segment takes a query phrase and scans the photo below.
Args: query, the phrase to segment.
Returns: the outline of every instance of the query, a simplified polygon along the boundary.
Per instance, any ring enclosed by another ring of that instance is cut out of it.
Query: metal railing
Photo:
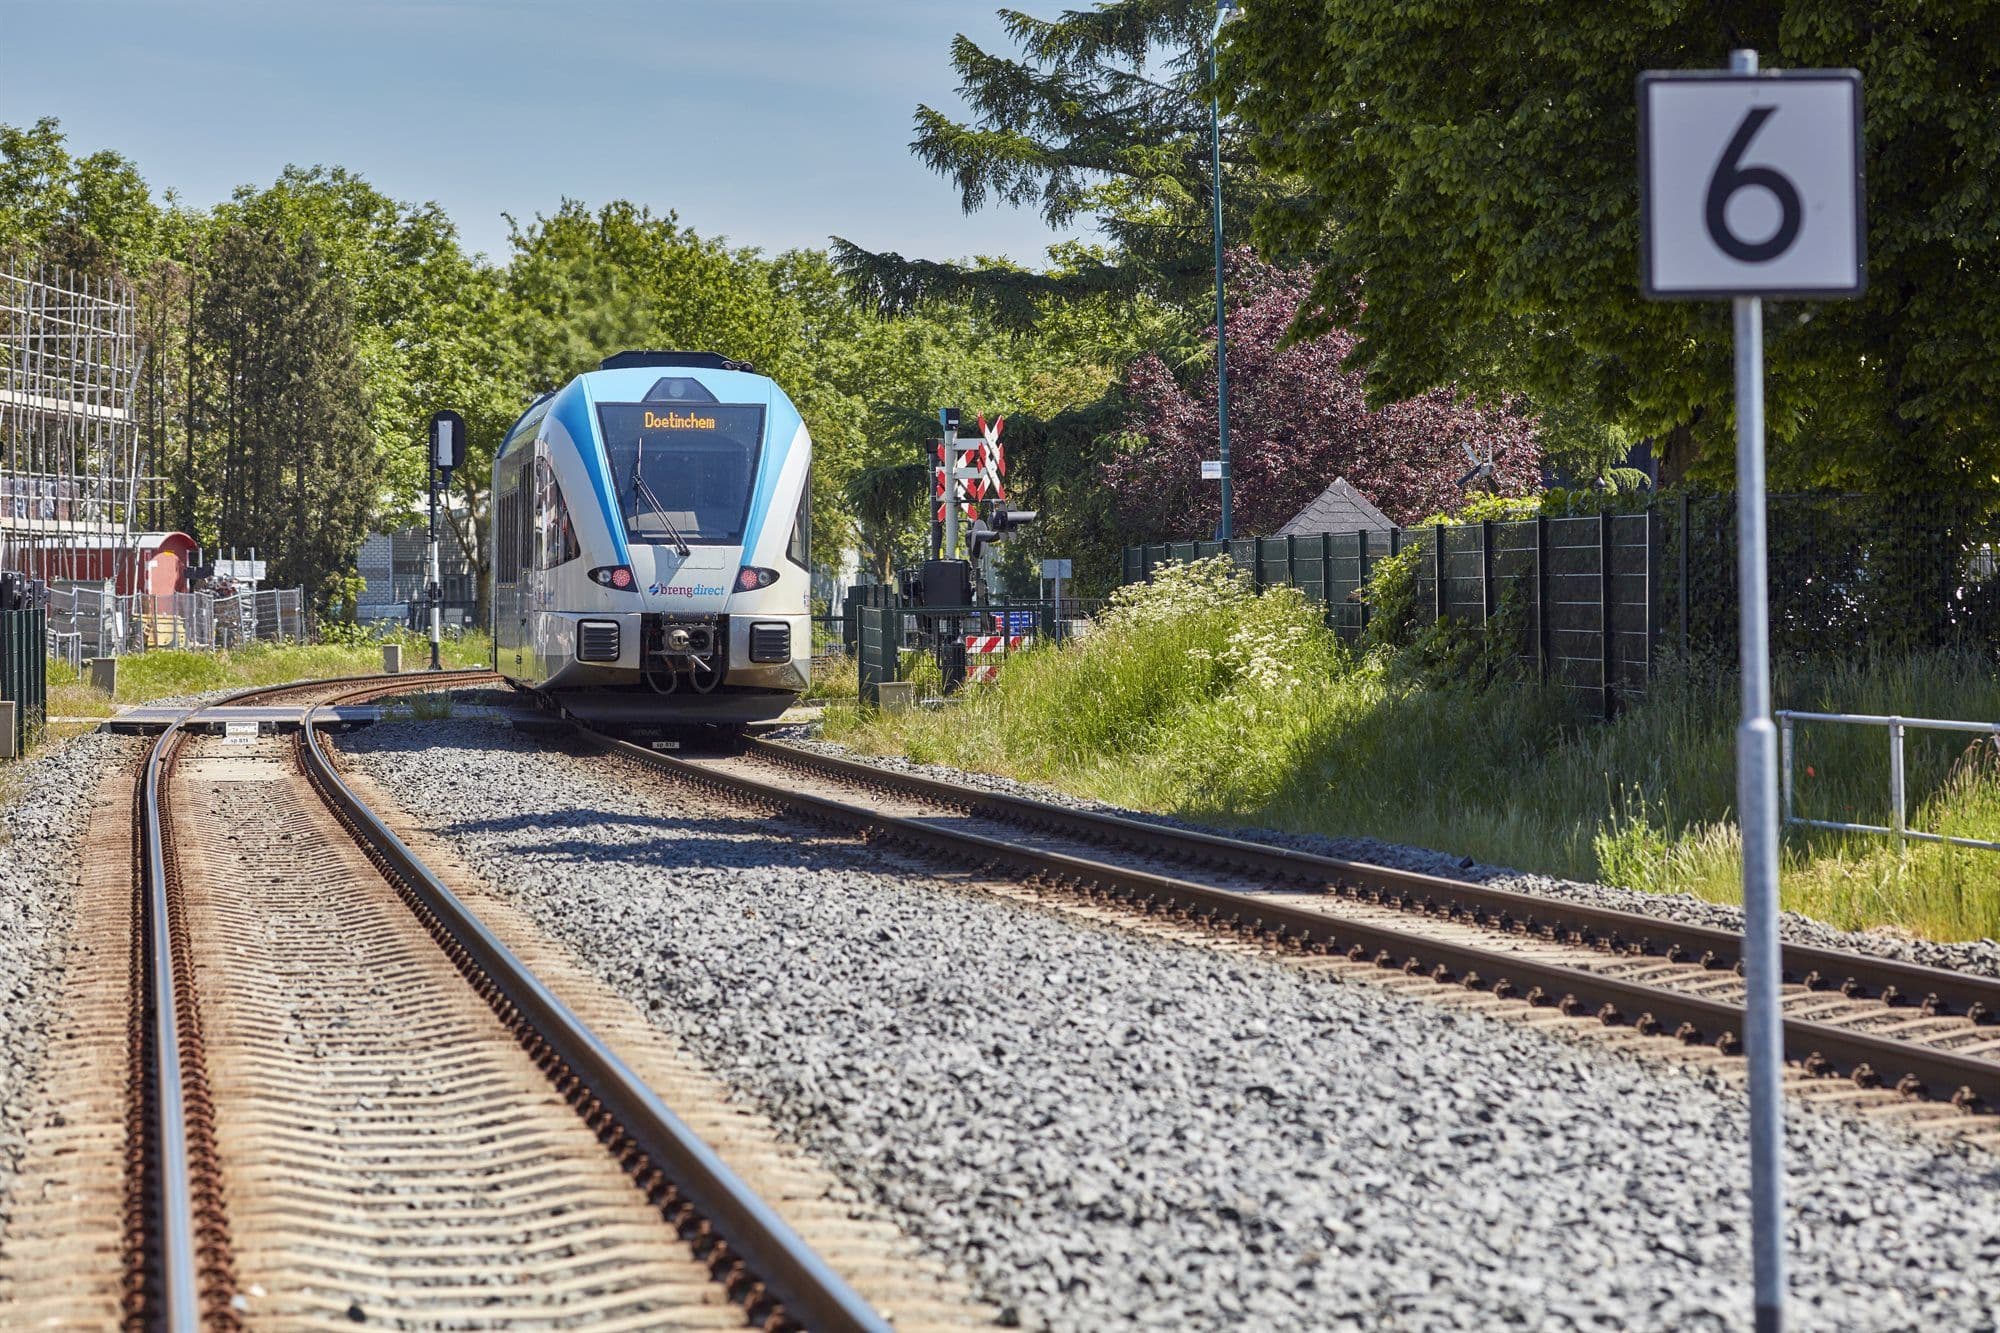
[[[302,589],[273,589],[219,597],[207,592],[156,594],[115,594],[94,583],[52,587],[46,596],[52,639],[60,643],[65,657],[80,665],[83,658],[117,656],[159,648],[235,648],[257,641],[304,640],[306,632]]]
[[[1990,736],[2000,746],[2000,723],[1911,718],[1907,717],[1778,710],[1775,715],[1780,727],[1782,824],[1838,831],[1890,835],[1902,841],[1918,840],[2000,851],[2000,842],[1918,830],[1908,827],[1907,810],[1905,737],[1909,728]],[[1824,722],[1886,727],[1889,738],[1889,805],[1892,823],[1886,826],[1806,818],[1794,812],[1794,726],[1800,722]]]

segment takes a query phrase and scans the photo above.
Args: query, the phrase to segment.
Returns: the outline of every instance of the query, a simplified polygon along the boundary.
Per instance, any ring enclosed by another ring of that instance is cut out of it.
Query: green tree
[[[1675,0],[1611,7],[1567,1],[1526,10],[1451,0],[1422,4],[1329,0],[1315,5],[1252,4],[1226,37],[1221,83],[1265,168],[1297,182],[1302,193],[1259,211],[1258,240],[1267,250],[1313,254],[1318,278],[1295,329],[1353,328],[1376,402],[1456,383],[1494,393],[1518,390],[1575,418],[1663,440],[1668,472],[1723,478],[1731,456],[1729,311],[1723,302],[1647,303],[1638,295],[1635,74],[1647,68],[1719,68],[1735,46],[1759,48],[1765,67],[1857,66],[1863,73],[1869,211],[1869,294],[1857,303],[1772,303],[1766,308],[1769,422],[1776,483],[1935,490],[2000,483],[2000,194],[1992,187],[2000,156],[2000,27],[1984,3],[1844,0],[1701,4]]]
[[[345,285],[354,323],[357,356],[365,378],[381,464],[383,521],[412,521],[422,510],[426,482],[423,426],[432,412],[448,406],[467,414],[469,443],[476,438],[490,460],[491,435],[511,421],[508,399],[518,396],[518,372],[504,343],[496,342],[498,282],[484,267],[463,253],[455,224],[435,202],[418,205],[396,201],[343,167],[287,167],[269,188],[242,187],[214,211],[212,226],[272,230],[292,246],[311,233],[331,273]]]
[[[162,212],[132,162],[107,149],[78,158],[71,153],[57,119],[47,116],[26,129],[0,123],[0,255],[31,252],[71,270],[97,277],[143,274],[160,256],[165,228]]]
[[[273,584],[302,586],[319,612],[338,611],[351,594],[357,551],[376,506],[379,460],[345,281],[329,266],[310,232],[291,245],[274,231],[232,225],[217,237],[196,314],[197,331],[215,366],[196,419],[205,444],[201,465],[212,480],[216,511],[213,545],[257,546],[268,557]]]
[[[1111,243],[1112,249],[1078,248],[1046,273],[990,261],[968,264],[907,259],[834,238],[833,253],[862,296],[889,310],[905,310],[926,299],[978,300],[1017,325],[1034,322],[1052,298],[1147,295],[1193,310],[1211,288],[1211,121],[1206,58],[1216,11],[1212,0],[1110,0],[1046,20],[1012,9],[1000,12],[1019,57],[997,56],[958,34],[950,58],[974,117],[962,123],[927,105],[917,108],[912,150],[928,167],[954,182],[967,213],[992,204],[1036,207],[1051,226],[1064,227],[1087,217]],[[1253,169],[1237,131],[1224,126],[1224,227],[1239,236],[1253,206],[1272,197],[1271,179]]]

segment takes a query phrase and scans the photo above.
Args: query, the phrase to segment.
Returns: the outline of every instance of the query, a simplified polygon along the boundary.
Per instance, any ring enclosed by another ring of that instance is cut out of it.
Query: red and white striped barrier
[[[966,635],[964,641],[967,654],[996,653],[1020,648],[1028,636],[1024,635],[1003,636],[999,635]]]

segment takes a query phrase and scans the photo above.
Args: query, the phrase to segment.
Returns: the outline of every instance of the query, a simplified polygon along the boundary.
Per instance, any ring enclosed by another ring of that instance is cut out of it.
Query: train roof
[[[684,367],[739,371],[754,373],[754,367],[750,362],[732,359],[710,351],[628,350],[603,359],[598,366],[600,370],[664,367]]]

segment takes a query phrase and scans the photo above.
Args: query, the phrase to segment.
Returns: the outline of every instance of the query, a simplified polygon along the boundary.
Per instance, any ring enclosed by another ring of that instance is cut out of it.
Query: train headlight
[[[624,565],[595,567],[588,571],[588,577],[597,584],[619,590],[631,590],[634,586],[634,577],[630,568]]]
[[[736,590],[746,592],[763,588],[777,581],[779,575],[777,571],[763,568],[746,566],[741,568],[736,580]]]

